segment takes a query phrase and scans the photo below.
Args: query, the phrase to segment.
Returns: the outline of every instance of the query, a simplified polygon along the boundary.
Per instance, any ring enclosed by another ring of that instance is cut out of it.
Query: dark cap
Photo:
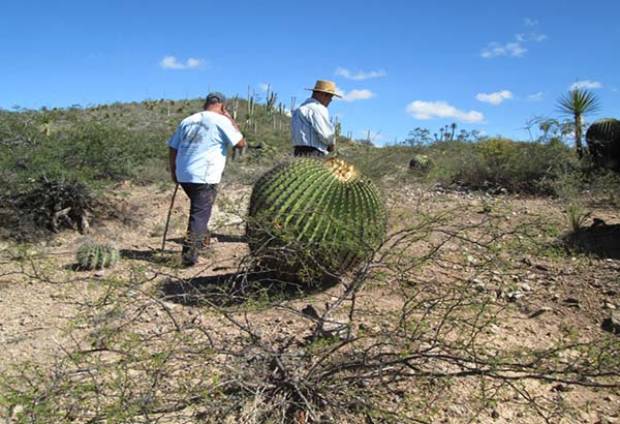
[[[205,103],[208,104],[225,103],[226,99],[224,95],[222,93],[218,92],[212,92],[207,95]]]

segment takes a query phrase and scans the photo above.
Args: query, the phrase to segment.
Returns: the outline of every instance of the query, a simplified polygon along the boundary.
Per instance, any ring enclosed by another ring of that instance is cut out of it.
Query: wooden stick
[[[164,251],[167,235],[169,224],[174,203],[177,192],[178,191],[179,183],[176,183],[174,191],[171,200],[169,210],[167,216],[164,232],[162,241],[161,252],[163,253]]]

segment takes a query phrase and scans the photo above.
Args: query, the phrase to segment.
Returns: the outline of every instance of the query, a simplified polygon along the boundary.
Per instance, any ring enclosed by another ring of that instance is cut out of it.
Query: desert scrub
[[[326,274],[338,274],[344,272],[370,256],[381,243],[386,231],[386,214],[381,196],[373,183],[362,175],[351,165],[337,159],[322,160],[310,159],[300,159],[276,167],[261,177],[254,186],[250,201],[249,220],[247,230],[250,248],[255,255],[274,269],[295,275],[305,282]]]
[[[84,270],[101,269],[113,266],[119,261],[120,257],[119,251],[113,246],[109,244],[102,244],[91,241],[87,241],[78,248],[76,255],[77,265],[78,269]]]
[[[493,138],[474,143],[468,143],[457,141],[438,142],[429,147],[429,156],[436,165],[429,174],[429,178],[445,185],[456,185],[474,189],[504,189],[510,192],[519,192],[545,194],[553,194],[553,181],[562,173],[576,165],[569,149],[561,143],[518,142],[506,139]]]
[[[95,205],[95,199],[90,188],[85,184],[74,179],[59,177],[55,178],[43,176],[30,183],[25,191],[17,196],[14,203],[15,207],[23,219],[30,220],[37,228],[46,228],[54,232],[58,232],[63,228],[70,228],[77,229],[81,232],[87,232],[89,225],[88,220]]]

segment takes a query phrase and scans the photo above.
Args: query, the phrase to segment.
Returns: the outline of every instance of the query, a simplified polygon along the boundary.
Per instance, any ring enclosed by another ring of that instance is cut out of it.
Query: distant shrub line
[[[94,107],[12,112],[0,111],[0,195],[5,206],[0,208],[0,214],[10,215],[9,205],[19,205],[18,200],[42,190],[41,184],[82,184],[88,190],[96,192],[114,182],[129,180],[137,184],[168,182],[166,141],[182,118],[201,109],[201,99],[177,101],[147,101],[140,103],[104,105]],[[584,160],[580,161],[566,145],[554,138],[544,142],[519,142],[502,138],[454,137],[449,127],[434,141],[376,148],[370,143],[360,143],[341,138],[338,144],[338,154],[386,189],[402,179],[440,185],[449,188],[533,194],[558,195],[565,181],[584,181],[591,177],[593,167]],[[291,151],[288,122],[280,123],[273,117],[277,112],[256,104],[251,126],[246,125],[247,104],[238,101],[238,117],[250,146],[246,153],[230,163],[224,176],[224,182],[251,183],[266,170],[289,155]],[[414,157],[424,158],[425,163],[410,171],[409,164]],[[21,211],[39,217],[37,222],[51,222],[33,210]],[[278,119],[285,119],[284,115],[278,115]]]

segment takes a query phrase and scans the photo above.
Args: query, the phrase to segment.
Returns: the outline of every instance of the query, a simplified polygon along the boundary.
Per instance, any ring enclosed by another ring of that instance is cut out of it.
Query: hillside
[[[374,257],[333,285],[309,290],[255,271],[245,236],[245,220],[253,181],[278,162],[290,160],[287,115],[259,105],[245,131],[251,147],[243,156],[229,160],[211,224],[215,240],[197,267],[181,268],[179,254],[187,219],[187,198],[180,192],[174,205],[165,251],[159,251],[173,186],[169,179],[165,143],[180,119],[202,107],[199,100],[155,101],[60,110],[0,112],[1,185],[0,294],[0,416],[11,422],[177,422],[493,423],[605,423],[620,420],[620,316],[620,214],[617,176],[581,164],[565,146],[551,143],[524,143],[498,138],[470,141],[448,140],[428,145],[376,147],[344,139],[338,153],[380,185],[388,210],[388,236]],[[89,271],[76,268],[75,251],[86,238],[115,244],[122,257],[112,269]],[[59,199],[83,205],[89,229],[78,227],[79,218],[53,221],[53,214],[63,209]],[[428,169],[409,169],[415,155],[426,155],[434,164]],[[243,128],[248,104],[240,99],[236,112]]]

